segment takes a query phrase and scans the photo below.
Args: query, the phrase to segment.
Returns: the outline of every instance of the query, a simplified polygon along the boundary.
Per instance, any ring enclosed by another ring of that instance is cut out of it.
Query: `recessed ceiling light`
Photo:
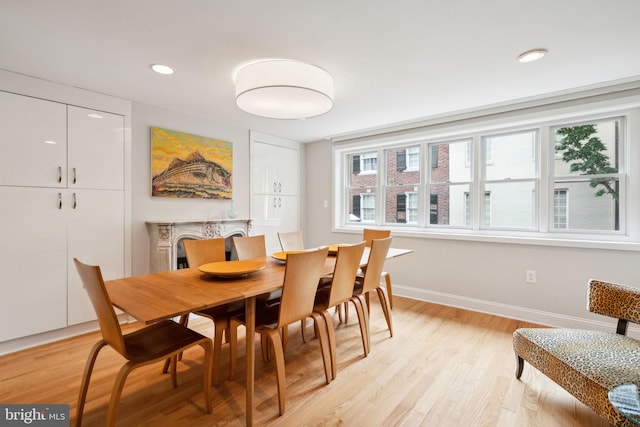
[[[546,55],[547,54],[547,50],[543,49],[535,49],[533,50],[527,51],[521,54],[517,57],[517,60],[522,63],[526,63],[535,61],[540,59]]]
[[[57,142],[52,140],[46,140],[43,142],[47,144],[56,145],[57,143]]]
[[[157,73],[166,75],[170,75],[174,73],[174,70],[170,67],[166,65],[160,64],[153,64],[149,67]]]
[[[99,119],[103,118],[103,116],[99,114],[95,113],[92,113],[88,114],[88,117]]]

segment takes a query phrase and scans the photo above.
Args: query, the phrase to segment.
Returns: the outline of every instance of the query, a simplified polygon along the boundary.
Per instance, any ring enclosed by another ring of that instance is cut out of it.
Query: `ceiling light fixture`
[[[153,64],[149,66],[154,72],[165,75],[170,75],[174,73],[174,70],[170,67],[166,65],[160,64]]]
[[[254,62],[240,67],[235,75],[236,91],[236,102],[239,108],[251,114],[267,118],[282,119],[301,119],[313,117],[326,113],[333,107],[334,86],[331,75],[319,67],[298,61],[285,59],[271,59]]]
[[[517,57],[517,60],[522,63],[526,63],[536,61],[540,59],[545,56],[548,52],[544,49],[533,49],[535,50],[531,50],[524,52]]]

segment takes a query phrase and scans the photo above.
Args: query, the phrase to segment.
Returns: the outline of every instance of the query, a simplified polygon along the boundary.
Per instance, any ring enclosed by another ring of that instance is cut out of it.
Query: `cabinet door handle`
[[[278,207],[281,207],[282,203],[281,202],[281,198],[278,198]]]
[[[73,174],[73,181],[72,179],[73,184],[76,184],[77,182],[77,177],[76,168],[74,168],[76,167],[72,168]]]
[[[274,196],[273,202],[273,206],[274,208],[277,207],[277,202],[275,197]]]
[[[62,209],[62,193],[58,193],[57,207],[59,210]]]
[[[76,193],[73,193],[73,209],[76,209],[77,207],[77,200]]]
[[[275,181],[273,184],[273,192],[275,193],[277,190],[277,184]]]
[[[278,184],[278,192],[280,192],[281,194],[282,190],[282,184],[280,181]]]
[[[58,169],[58,177],[57,182],[60,183],[62,182],[62,167],[59,166]]]

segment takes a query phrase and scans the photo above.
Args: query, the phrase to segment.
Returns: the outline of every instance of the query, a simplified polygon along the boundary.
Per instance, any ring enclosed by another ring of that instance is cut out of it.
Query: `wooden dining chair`
[[[360,243],[351,245],[342,245],[338,247],[333,275],[322,277],[316,295],[314,305],[314,311],[322,315],[324,318],[328,336],[332,373],[332,379],[336,378],[337,371],[336,352],[336,344],[335,333],[332,318],[328,311],[332,307],[338,307],[340,304],[349,302],[353,296],[354,284],[366,243],[364,241]],[[360,304],[354,303],[359,319],[365,315]],[[363,339],[363,347],[365,351],[365,357],[367,348]],[[361,328],[365,325],[364,320],[360,321]],[[365,337],[365,331],[361,331],[361,336]]]
[[[366,247],[370,247],[372,240],[377,239],[381,239],[386,238],[391,236],[391,230],[373,229],[369,229],[365,228],[363,231],[363,240],[367,243]],[[389,306],[393,309],[393,300],[392,283],[391,278],[389,273],[383,271],[381,275],[385,280],[389,301]]]
[[[325,378],[327,385],[331,380],[331,370],[330,353],[327,335],[327,331],[323,316],[314,312],[314,303],[317,287],[328,252],[328,248],[324,247],[288,255],[285,270],[280,303],[269,306],[260,304],[256,306],[255,332],[268,339],[262,342],[263,351],[267,340],[273,349],[275,359],[279,406],[279,414],[283,415],[285,411],[285,373],[284,350],[280,332],[281,328],[311,316],[314,320],[316,333],[319,338],[325,373]],[[237,348],[237,326],[246,322],[242,316],[232,318],[231,323],[230,334],[232,373],[235,368],[235,364]],[[253,338],[247,337],[247,341]]]
[[[393,329],[390,304],[388,297],[384,288],[380,286],[381,276],[388,251],[393,237],[388,237],[383,239],[374,239],[372,240],[368,263],[363,275],[356,276],[356,282],[351,300],[355,305],[359,304],[364,311],[364,329],[361,322],[361,330],[367,333],[362,336],[365,349],[365,355],[368,354],[370,347],[370,339],[369,316],[370,309],[368,296],[370,292],[376,291],[381,304],[387,325],[391,336],[393,336]],[[361,321],[361,317],[359,317],[359,322]]]
[[[206,317],[212,320],[214,324],[213,377],[213,384],[217,385],[219,381],[220,362],[221,358],[223,337],[225,333],[228,333],[230,317],[244,312],[244,300],[232,303],[226,304],[195,312],[196,315]],[[209,263],[226,261],[225,242],[225,238],[213,238],[215,239],[195,240],[183,240],[185,253],[189,267],[197,267]],[[188,321],[188,315],[184,315],[181,319],[181,324],[187,327]],[[165,364],[165,372],[167,368],[167,364]]]
[[[282,250],[284,251],[305,250],[304,245],[302,233],[299,229],[298,231],[284,232],[278,232],[278,237]]]
[[[196,332],[170,320],[161,321],[128,334],[123,335],[115,312],[105,286],[99,266],[87,265],[74,258],[76,268],[97,315],[102,337],[91,350],[86,365],[80,389],[77,409],[76,426],[81,426],[84,406],[90,379],[97,356],[101,349],[108,345],[123,356],[127,360],[118,373],[112,391],[106,421],[106,426],[114,426],[117,412],[117,408],[126,378],[133,369],[171,357],[171,375],[173,386],[177,387],[176,363],[178,354],[195,345],[200,345],[204,351],[203,371],[204,379],[204,397],[207,414],[212,412],[211,389],[212,343],[210,339]]]
[[[232,239],[238,260],[245,260],[257,258],[266,257],[266,252],[265,235],[256,235],[254,236],[233,236]]]

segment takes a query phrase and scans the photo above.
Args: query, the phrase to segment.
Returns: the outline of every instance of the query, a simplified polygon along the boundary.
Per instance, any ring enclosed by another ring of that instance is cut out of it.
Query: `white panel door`
[[[66,187],[67,158],[66,105],[29,97],[0,91],[0,173],[0,185],[8,185],[42,187]]]
[[[68,106],[68,169],[69,188],[113,189],[118,190],[124,190],[124,116],[72,106]]]
[[[65,327],[67,322],[67,238],[65,205],[59,206],[58,194],[63,197],[62,190],[21,187],[0,187],[0,209],[2,244],[0,251],[0,341],[7,340]]]
[[[68,263],[69,269],[68,292],[68,321],[69,325],[85,322],[96,318],[95,313],[73,263],[74,257],[85,263],[100,266],[104,281],[124,277],[124,192],[112,190],[68,190],[66,197],[68,201]]]

